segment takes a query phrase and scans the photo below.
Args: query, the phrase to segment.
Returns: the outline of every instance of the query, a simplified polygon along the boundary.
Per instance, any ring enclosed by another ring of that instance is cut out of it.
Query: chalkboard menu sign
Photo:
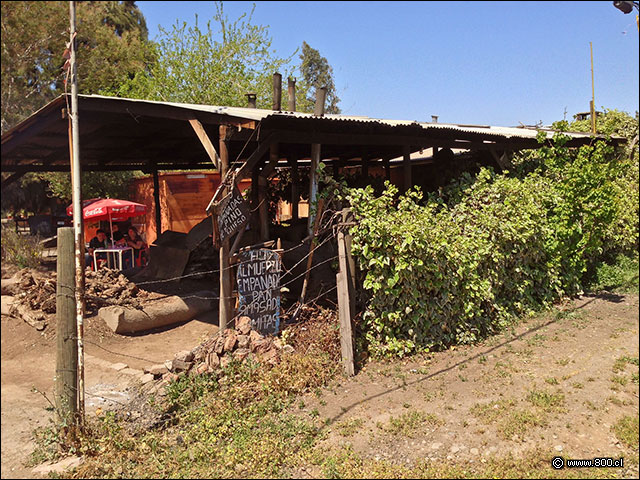
[[[278,253],[268,249],[261,248],[238,253],[237,286],[239,297],[239,316],[247,316],[251,318],[252,328],[263,334],[277,334],[279,330],[280,318],[280,291],[281,259]]]
[[[217,207],[217,215],[214,215],[215,223],[215,227],[216,243],[218,246],[227,239],[244,227],[250,216],[250,210],[238,188],[234,186],[231,192],[221,200]]]

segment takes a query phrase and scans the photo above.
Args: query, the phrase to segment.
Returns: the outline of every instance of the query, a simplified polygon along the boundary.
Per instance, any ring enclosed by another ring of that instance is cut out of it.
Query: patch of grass
[[[367,459],[354,452],[351,446],[334,447],[330,452],[319,451],[314,454],[313,463],[319,466],[325,478],[465,478],[473,479],[480,478],[613,478],[620,475],[616,469],[596,468],[554,470],[549,461],[558,453],[548,450],[536,449],[528,450],[524,454],[516,456],[510,454],[502,457],[492,457],[483,462],[459,459],[431,461],[423,460],[413,464],[397,463],[385,460],[377,460]]]
[[[341,368],[333,356],[312,348],[304,354],[296,352],[286,356],[276,365],[257,367],[249,362],[238,364],[232,363],[210,375],[194,376],[186,375],[169,385],[163,418],[170,422],[163,428],[147,428],[136,433],[130,432],[125,428],[127,422],[114,421],[110,426],[103,421],[94,428],[90,440],[82,444],[78,452],[85,455],[86,462],[71,474],[78,478],[184,478],[283,477],[289,469],[306,462],[305,458],[315,443],[325,435],[317,409],[310,412],[310,418],[297,413],[301,405],[299,395],[313,392],[326,384]]]
[[[559,384],[558,380],[554,377],[550,377],[545,379],[545,383],[547,383],[551,385],[557,385]]]
[[[547,338],[545,335],[536,333],[532,338],[527,339],[526,344],[532,347],[538,346],[541,346],[546,339]]]
[[[484,423],[489,424],[502,417],[518,403],[512,399],[505,399],[483,404],[477,403],[470,409],[470,413],[480,420]]]
[[[511,439],[514,435],[518,435],[521,439],[527,431],[532,427],[539,426],[546,426],[547,424],[546,420],[542,414],[532,410],[517,410],[510,413],[508,417],[499,425],[499,434],[505,439]]]
[[[578,382],[574,382],[572,385],[573,388],[578,389],[583,389],[584,387],[584,385],[583,384]]]
[[[560,366],[565,366],[569,364],[570,360],[568,359],[557,359],[555,363]]]
[[[564,395],[560,393],[550,393],[538,390],[531,390],[525,399],[533,405],[538,407],[547,412],[561,410],[564,405],[565,401]]]
[[[609,380],[615,384],[618,384],[622,386],[626,386],[628,384],[629,380],[626,376],[622,375],[613,375]]]
[[[612,429],[620,442],[627,446],[636,450],[637,451],[639,447],[639,421],[638,416],[634,415],[635,416],[625,416],[618,420],[612,427]]]
[[[615,362],[612,368],[613,368],[614,374],[625,370],[626,365],[629,364],[637,366],[639,365],[639,361],[638,357],[620,356]]]
[[[403,414],[396,418],[395,417],[391,417],[388,424],[383,429],[388,433],[398,436],[404,436],[412,438],[419,429],[426,425],[437,426],[444,424],[445,423],[433,414],[427,414],[421,411],[414,410]]]
[[[364,424],[364,420],[359,418],[353,418],[341,422],[335,425],[335,428],[340,435],[344,437],[349,437],[354,435]]]

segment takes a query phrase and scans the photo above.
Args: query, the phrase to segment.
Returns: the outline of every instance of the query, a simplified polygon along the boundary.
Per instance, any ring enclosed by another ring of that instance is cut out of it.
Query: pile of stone
[[[218,368],[224,368],[233,360],[240,362],[251,360],[270,365],[274,365],[278,362],[281,355],[293,353],[294,349],[289,345],[283,345],[279,338],[270,336],[266,337],[251,328],[251,321],[249,317],[240,317],[236,322],[236,329],[226,329],[217,333],[193,349],[179,352],[174,356],[173,360],[168,360],[163,364],[155,365],[145,368],[145,374],[141,379],[145,390],[149,392],[164,395],[166,385],[185,374],[198,375],[215,372]]]

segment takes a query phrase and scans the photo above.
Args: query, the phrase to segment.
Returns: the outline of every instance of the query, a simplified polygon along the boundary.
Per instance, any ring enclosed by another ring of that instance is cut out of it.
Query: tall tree
[[[286,77],[295,69],[290,64],[292,56],[288,58],[279,57],[271,48],[272,39],[267,27],[252,24],[252,16],[255,8],[232,21],[225,15],[222,2],[216,2],[216,12],[212,20],[207,22],[205,28],[200,28],[197,15],[195,26],[188,26],[186,22],[174,24],[168,31],[161,28],[156,46],[157,61],[149,71],[141,72],[111,93],[126,97],[165,101],[232,106],[246,106],[246,93],[253,93],[257,95],[258,108],[270,108],[272,96],[272,74],[278,71]]]
[[[321,56],[319,51],[313,48],[303,41],[300,57],[301,61],[300,69],[305,83],[310,86],[308,100],[310,102],[315,102],[315,92],[317,88],[325,87],[327,88],[325,113],[340,114],[342,112],[338,106],[340,99],[337,94],[333,76],[333,69],[330,65],[325,57]]]
[[[2,30],[1,49],[1,128],[3,133],[59,95],[64,92],[63,54],[69,38],[69,3],[60,1],[18,1],[1,3],[1,26]],[[133,1],[89,1],[77,3],[78,59],[78,83],[80,93],[92,94],[112,90],[139,71],[145,70],[154,61],[153,50],[148,47],[146,21]],[[53,197],[66,200],[70,198],[69,173],[43,173],[26,175],[2,191],[2,210],[23,210],[34,213],[59,206]],[[83,195],[118,195],[122,193],[118,186],[133,174],[129,172],[115,174],[101,173],[83,176]]]
[[[60,94],[64,92],[64,75],[61,68],[64,63],[63,54],[69,38],[69,2],[51,1],[17,1],[1,3],[1,23],[2,33],[1,48],[2,98],[1,127],[4,132]],[[133,1],[103,1],[78,2],[77,11],[78,51],[78,81],[80,93],[97,93],[103,89],[111,90],[137,72],[143,70],[153,59],[151,50],[146,47],[147,30],[144,18]]]

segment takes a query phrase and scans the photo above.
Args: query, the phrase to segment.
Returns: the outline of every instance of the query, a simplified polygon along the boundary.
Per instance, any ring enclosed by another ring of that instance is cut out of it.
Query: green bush
[[[348,197],[359,224],[353,228],[353,250],[366,274],[363,286],[371,295],[363,317],[365,335],[370,352],[376,355],[398,355],[443,348],[453,344],[469,343],[501,329],[519,315],[535,310],[565,295],[580,292],[586,278],[604,258],[638,249],[638,218],[628,211],[635,193],[626,181],[631,165],[603,141],[577,149],[564,148],[567,136],[557,134],[553,144],[527,156],[528,168],[501,175],[485,168],[474,178],[467,174],[449,186],[439,195],[432,194],[426,200],[418,190],[412,190],[396,199],[397,189],[390,184],[382,195],[376,198],[371,187],[351,190]]]
[[[39,242],[39,237],[35,236],[20,235],[9,227],[2,227],[1,250],[2,261],[7,263],[14,264],[21,268],[29,267],[34,268],[41,264],[43,250],[42,246]]]

